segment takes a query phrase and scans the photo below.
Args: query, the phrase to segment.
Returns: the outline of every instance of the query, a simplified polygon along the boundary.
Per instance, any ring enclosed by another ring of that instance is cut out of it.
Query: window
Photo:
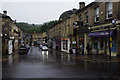
[[[112,2],[107,2],[106,5],[106,10],[107,12],[106,17],[107,19],[112,18]]]
[[[60,36],[60,30],[59,32],[59,38]]]
[[[80,15],[79,17],[79,21],[82,21],[82,17]]]
[[[65,36],[67,36],[67,28],[65,28]]]
[[[62,31],[62,36],[64,36],[64,30],[62,28],[61,31],[62,29],[61,33]]]
[[[88,12],[86,12],[85,15],[85,23],[88,23]]]
[[[70,33],[70,29],[71,19],[69,19],[68,29],[69,35]]]
[[[68,45],[67,47],[68,43],[67,45],[68,41],[69,40],[63,40],[63,48],[64,50],[68,50]]]
[[[97,8],[99,7],[95,8],[95,22],[98,22],[99,20],[99,8]]]

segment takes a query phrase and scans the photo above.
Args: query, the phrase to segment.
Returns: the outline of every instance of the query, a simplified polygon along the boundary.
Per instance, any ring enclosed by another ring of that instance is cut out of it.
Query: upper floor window
[[[60,38],[60,34],[61,34],[59,30],[59,36]]]
[[[82,16],[79,16],[79,21],[82,21]]]
[[[64,36],[64,30],[62,29],[61,28],[62,36]]]
[[[67,28],[65,28],[65,36],[67,36]]]
[[[99,22],[99,7],[98,7],[96,8],[95,9],[95,22]]]
[[[86,12],[85,15],[85,23],[88,23],[88,12]]]
[[[112,2],[107,2],[106,5],[106,10],[107,12],[106,17],[107,19],[112,18]]]

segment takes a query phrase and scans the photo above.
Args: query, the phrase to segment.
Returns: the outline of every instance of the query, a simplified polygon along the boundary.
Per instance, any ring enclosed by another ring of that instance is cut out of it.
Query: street
[[[58,51],[54,50],[44,51],[39,50],[39,48],[37,47],[33,47],[32,51],[29,51],[28,54],[23,55],[19,54],[15,54],[14,56],[10,55],[5,59],[3,59],[2,70],[2,75],[3,79],[6,78],[120,78],[120,63],[118,62],[110,62],[106,63],[102,62],[90,62],[78,59],[77,59],[74,57],[70,56],[66,53],[65,53]]]

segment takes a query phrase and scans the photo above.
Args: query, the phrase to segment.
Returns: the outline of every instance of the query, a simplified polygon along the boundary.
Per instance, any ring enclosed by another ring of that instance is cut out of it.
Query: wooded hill
[[[45,32],[49,29],[48,28],[57,23],[57,20],[53,21],[51,21],[43,23],[44,24],[38,24],[40,25],[36,24],[30,24],[22,22],[19,22],[15,24],[24,32],[27,33],[33,33],[34,31],[38,33],[41,32]]]

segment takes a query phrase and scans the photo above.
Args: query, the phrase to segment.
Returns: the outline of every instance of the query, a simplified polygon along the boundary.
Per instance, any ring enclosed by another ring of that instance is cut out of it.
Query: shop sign
[[[10,39],[14,39],[14,36],[11,37],[10,35]]]
[[[112,37],[110,37],[110,41],[112,41]]]
[[[83,41],[85,39],[81,38],[80,37],[80,41]]]
[[[68,38],[63,39],[65,38],[61,38],[61,40],[68,40]]]
[[[74,44],[76,44],[76,41],[71,42]]]
[[[64,40],[69,40],[67,38]]]
[[[60,39],[63,40],[63,38]]]

